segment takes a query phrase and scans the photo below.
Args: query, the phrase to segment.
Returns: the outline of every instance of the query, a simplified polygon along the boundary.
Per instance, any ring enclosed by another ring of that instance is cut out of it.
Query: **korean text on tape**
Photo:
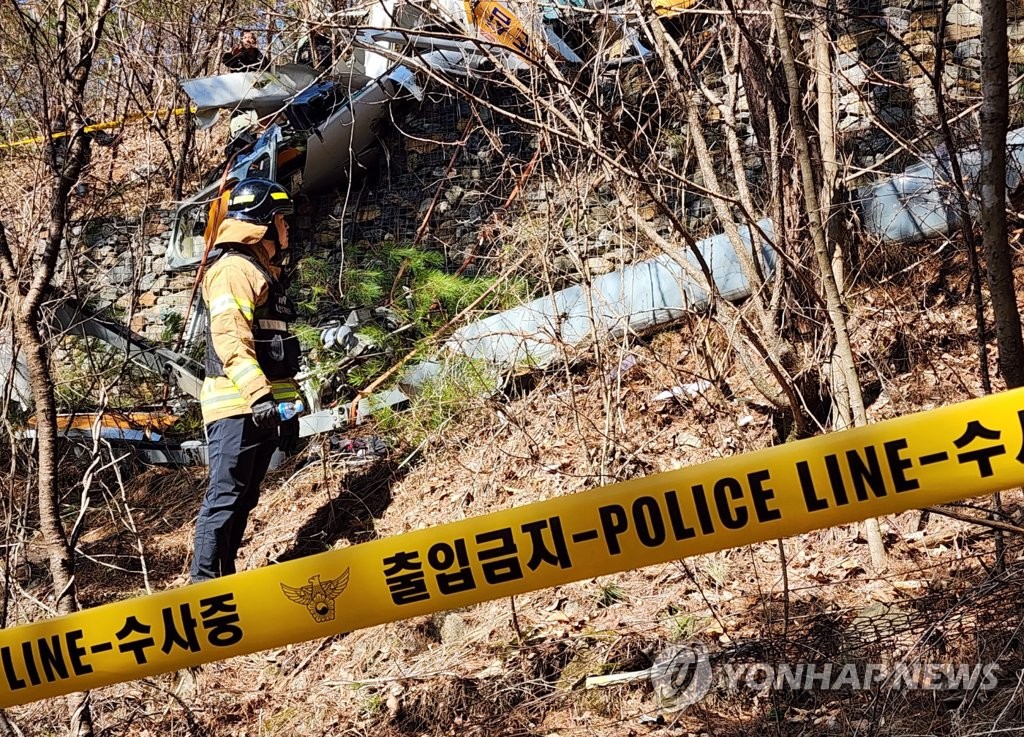
[[[112,603],[75,614],[0,631],[0,708],[115,683],[220,659],[629,569],[988,493],[1024,484],[1024,393],[1021,389],[901,418],[463,520],[144,597]]]

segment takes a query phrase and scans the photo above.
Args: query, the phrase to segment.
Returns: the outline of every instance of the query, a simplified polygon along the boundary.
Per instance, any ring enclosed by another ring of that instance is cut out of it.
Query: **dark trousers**
[[[277,444],[276,428],[262,429],[255,426],[250,415],[215,420],[207,426],[209,457],[209,483],[196,523],[194,555],[190,573],[193,583],[235,573],[235,560],[242,541],[250,512],[256,507],[262,483]]]

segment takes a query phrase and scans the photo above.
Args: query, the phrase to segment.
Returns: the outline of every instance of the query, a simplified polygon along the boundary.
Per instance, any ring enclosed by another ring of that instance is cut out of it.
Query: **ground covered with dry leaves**
[[[860,527],[837,528],[684,560],[270,651],[97,691],[92,706],[103,735],[562,735],[856,735],[1009,734],[1024,731],[1024,697],[1018,686],[1024,643],[1019,635],[1024,607],[1024,548],[1019,537],[1006,533],[1005,567],[997,568],[991,529],[917,511],[881,521],[891,560],[887,572],[874,573]],[[547,373],[520,379],[505,397],[475,400],[413,453],[396,452],[387,461],[321,461],[280,470],[271,478],[251,524],[241,563],[250,568],[429,526],[781,443],[777,416],[752,389],[738,369],[724,370],[731,398],[711,387],[694,398],[654,399],[668,388],[707,378],[706,362],[694,345],[699,323],[685,322],[590,353]],[[950,246],[909,249],[855,294],[854,341],[864,365],[873,422],[980,395],[973,315],[963,255]],[[183,584],[203,481],[203,470],[147,469],[127,480],[122,490],[133,523],[96,513],[82,542],[81,598],[86,606]],[[914,662],[998,664],[998,688],[943,691],[880,686],[867,690],[729,689],[716,682],[703,700],[678,712],[643,674],[661,653],[682,643],[704,647],[716,672],[749,664]],[[41,702],[10,712],[27,734],[62,733],[62,710]],[[45,616],[28,589],[10,612],[13,620]],[[1024,522],[1021,494],[1003,493],[1003,523]],[[989,498],[952,509],[959,515],[987,517]],[[23,570],[43,570],[28,556]],[[631,677],[595,681],[615,673]]]

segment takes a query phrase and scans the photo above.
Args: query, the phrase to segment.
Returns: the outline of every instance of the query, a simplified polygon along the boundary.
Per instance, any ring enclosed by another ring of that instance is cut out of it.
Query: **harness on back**
[[[268,380],[291,379],[298,373],[300,365],[300,345],[297,337],[288,332],[288,324],[296,319],[296,309],[281,284],[255,257],[243,250],[229,248],[218,258],[239,257],[254,265],[265,277],[270,285],[268,298],[263,304],[255,307],[252,322],[252,330],[256,360]],[[206,319],[206,351],[204,363],[207,377],[226,377],[223,364],[216,352],[213,341],[210,313],[207,308]]]

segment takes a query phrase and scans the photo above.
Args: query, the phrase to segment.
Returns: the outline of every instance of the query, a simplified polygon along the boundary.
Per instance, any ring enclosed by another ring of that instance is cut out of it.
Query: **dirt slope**
[[[1013,672],[1023,665],[1020,639],[1022,550],[1018,537],[1007,536],[1007,571],[993,571],[994,537],[984,528],[933,515],[909,513],[883,521],[892,567],[882,576],[871,571],[866,543],[855,528],[833,529],[639,570],[246,657],[99,691],[94,696],[97,724],[109,735],[522,735],[971,734],[1024,729],[1024,712]],[[732,399],[711,388],[692,400],[653,398],[673,386],[711,378],[691,337],[701,326],[688,323],[583,356],[574,364],[533,379],[503,400],[474,400],[411,455],[398,453],[386,462],[319,463],[279,471],[269,483],[242,555],[248,568],[373,539],[780,443],[775,415],[735,369],[724,374]],[[962,253],[923,248],[896,254],[857,296],[853,338],[865,365],[873,422],[980,395],[973,322]],[[998,662],[1004,678],[998,690],[942,692],[880,688],[868,691],[719,690],[681,713],[668,711],[648,680],[588,690],[586,677],[648,669],[660,652],[679,643],[700,643],[717,663],[872,662],[890,658],[959,663]],[[143,540],[149,584],[155,589],[182,584],[203,480],[201,472],[148,470],[126,487],[140,536],[97,517],[81,547],[88,554],[120,555],[125,567],[138,571],[137,541]],[[82,572],[83,604],[138,594],[144,583],[139,573],[115,573],[87,561]],[[45,702],[13,710],[13,717],[34,735],[61,731],[61,717]],[[1021,523],[1021,494],[1004,493],[1005,521]],[[956,512],[983,517],[983,510],[960,508]],[[15,616],[41,616],[28,605]]]

